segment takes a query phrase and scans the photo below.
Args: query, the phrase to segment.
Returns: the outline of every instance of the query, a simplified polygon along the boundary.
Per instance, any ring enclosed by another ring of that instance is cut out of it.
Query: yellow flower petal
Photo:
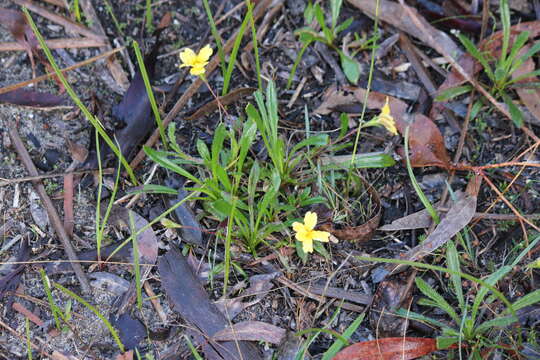
[[[197,60],[200,62],[208,62],[208,61],[211,56],[213,52],[213,49],[209,46],[211,45],[207,45],[201,49],[197,55]]]
[[[303,250],[305,253],[309,253],[313,252],[313,243],[311,239],[303,241]]]
[[[311,234],[312,238],[315,240],[323,242],[328,242],[329,240],[330,233],[325,231],[312,231]]]
[[[305,214],[304,221],[304,222],[306,229],[311,230],[313,230],[317,223],[317,214],[314,212],[308,212]]]
[[[393,117],[389,115],[380,115],[379,119],[379,123],[385,127],[388,131],[394,135],[398,134]]]
[[[303,231],[298,231],[295,236],[298,241],[303,242],[308,241],[312,241],[312,239],[309,232]]]
[[[204,66],[202,66],[196,65],[191,68],[190,73],[191,75],[195,75],[196,76],[201,75],[205,73],[205,69]]]
[[[390,115],[391,110],[390,109],[389,103],[389,99],[390,98],[386,97],[385,104],[382,108],[381,111],[381,116]]]
[[[189,48],[185,48],[179,55],[181,62],[182,62],[181,67],[189,66],[193,66],[194,62],[197,57],[197,56],[194,52],[194,51]]]
[[[292,225],[293,229],[295,232],[306,231],[304,224],[298,222],[294,222]]]

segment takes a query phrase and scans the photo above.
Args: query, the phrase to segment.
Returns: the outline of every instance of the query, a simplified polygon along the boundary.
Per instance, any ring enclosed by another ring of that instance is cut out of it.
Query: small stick
[[[47,194],[44,186],[41,182],[34,181],[33,185],[38,193],[43,204],[46,210],[52,225],[60,240],[71,263],[70,263],[80,283],[84,293],[90,293],[90,287],[88,279],[83,271],[73,247],[67,234],[63,226],[63,224],[50,198]],[[21,159],[28,171],[33,176],[37,176],[38,174],[37,170],[16,129],[16,125],[12,122],[8,122],[9,131],[9,135]]]
[[[50,49],[73,48],[82,48],[99,47],[104,46],[104,42],[102,40],[90,38],[64,38],[58,39],[46,40],[46,44]],[[0,51],[26,51],[26,48],[21,44],[17,42],[2,42],[0,45]],[[37,48],[40,48],[39,44]]]
[[[70,172],[50,174],[45,174],[41,175],[31,176],[24,177],[12,179],[4,179],[0,178],[3,181],[0,181],[0,187],[6,186],[12,184],[20,183],[24,182],[33,181],[51,178],[62,177],[72,174],[74,175],[83,174],[96,171],[98,171],[94,169],[84,169],[86,170],[81,170]],[[103,169],[104,174],[112,174],[114,169],[110,168],[108,169]]]
[[[86,60],[84,60],[73,65],[65,68],[60,71],[63,73],[73,70],[91,63],[100,59],[108,57],[113,54],[126,48],[124,47],[120,47],[106,52],[93,57]],[[26,81],[20,82],[16,84],[10,85],[0,88],[0,94],[2,94],[19,88],[45,80],[56,75],[53,73],[49,73]]]

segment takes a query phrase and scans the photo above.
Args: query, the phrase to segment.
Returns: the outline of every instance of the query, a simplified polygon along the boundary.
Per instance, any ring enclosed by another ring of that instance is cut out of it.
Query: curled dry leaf
[[[540,125],[540,89],[533,85],[533,88],[517,88],[516,91],[520,99],[526,107],[539,123]],[[536,65],[534,61],[530,56],[521,66],[512,73],[512,78],[516,79],[534,71],[536,67]],[[535,76],[531,76],[519,81],[518,84],[524,84],[528,83],[537,84],[540,80]],[[524,55],[532,46],[524,46],[518,54],[518,58]]]
[[[438,350],[436,339],[424,338],[400,337],[393,337],[361,342],[360,342],[345,348],[336,355],[333,360],[402,360],[414,359],[431,353]]]

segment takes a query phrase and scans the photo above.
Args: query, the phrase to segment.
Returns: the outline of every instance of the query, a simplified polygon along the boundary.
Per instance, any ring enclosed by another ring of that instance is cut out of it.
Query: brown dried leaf
[[[280,344],[284,338],[286,333],[286,330],[271,324],[257,321],[244,321],[226,328],[216,333],[213,337],[214,340],[219,341],[236,341],[240,340],[253,341],[263,341],[275,344]]]
[[[145,230],[137,236],[137,241],[140,259],[141,263],[149,264],[153,264],[157,261],[158,245],[157,237],[151,227]],[[109,219],[109,224],[115,224],[126,229],[130,229],[130,212],[133,217],[135,230],[137,231],[147,225],[149,222],[137,213],[133,211],[120,206],[113,205],[113,207]],[[106,207],[101,207],[102,211],[106,211]]]
[[[403,360],[414,359],[431,353],[438,350],[436,339],[424,338],[400,337],[386,338],[369,341],[360,342],[345,348],[336,355],[332,360]]]
[[[445,33],[433,27],[413,8],[386,0],[380,0],[376,1],[372,0],[347,0],[353,5],[372,18],[376,17],[380,20],[389,24],[419,39],[424,44],[436,49],[441,47],[445,49],[446,53],[455,56],[461,55],[461,50],[453,40]],[[415,14],[416,21],[409,15],[409,11]]]
[[[220,353],[224,359],[240,358],[257,360],[262,358],[256,347],[249,343],[241,341],[235,342],[224,342],[217,344],[212,340],[214,335],[228,326],[228,320],[210,300],[206,290],[192,271],[186,259],[176,247],[172,246],[170,250],[158,260],[158,267],[164,289],[171,303],[172,308],[177,312],[192,326],[198,329],[209,341],[201,343],[207,358],[218,358]]]
[[[431,119],[421,114],[413,114],[413,122],[410,126],[409,133],[409,141],[411,166],[416,167],[436,166],[446,168],[450,168],[450,159],[444,145],[444,140],[438,128]],[[404,135],[404,130],[397,126],[399,131]]]

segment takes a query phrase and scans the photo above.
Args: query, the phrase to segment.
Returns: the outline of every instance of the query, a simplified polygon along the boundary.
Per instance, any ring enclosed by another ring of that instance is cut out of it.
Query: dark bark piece
[[[17,264],[19,265],[14,265],[14,269],[5,275],[4,277],[0,278],[0,300],[2,300],[6,292],[15,290],[19,284],[22,276],[23,271],[27,264]],[[27,261],[29,258],[29,254],[30,250],[27,239],[24,238],[21,242],[18,253],[16,259],[16,263]],[[13,302],[13,296],[5,304],[5,308],[8,310]]]
[[[197,220],[194,214],[185,202],[178,206],[173,213],[176,221],[182,226],[180,232],[183,240],[191,244],[196,245],[204,248],[206,245],[203,240],[201,225]],[[183,181],[175,177],[171,176],[166,181],[167,186],[178,191],[178,195],[174,197],[168,196],[166,202],[168,207],[172,207],[187,197],[188,193],[184,189],[183,185],[184,185]]]
[[[158,267],[163,285],[174,310],[180,314],[186,321],[200,330],[209,339],[207,343],[203,345],[203,350],[209,358],[217,352],[224,359],[248,359],[252,360],[263,359],[254,345],[243,341],[235,342],[230,341],[217,343],[211,340],[216,333],[224,329],[229,325],[227,320],[210,300],[202,285],[192,271],[186,259],[177,247],[172,247],[170,251],[158,259]]]

